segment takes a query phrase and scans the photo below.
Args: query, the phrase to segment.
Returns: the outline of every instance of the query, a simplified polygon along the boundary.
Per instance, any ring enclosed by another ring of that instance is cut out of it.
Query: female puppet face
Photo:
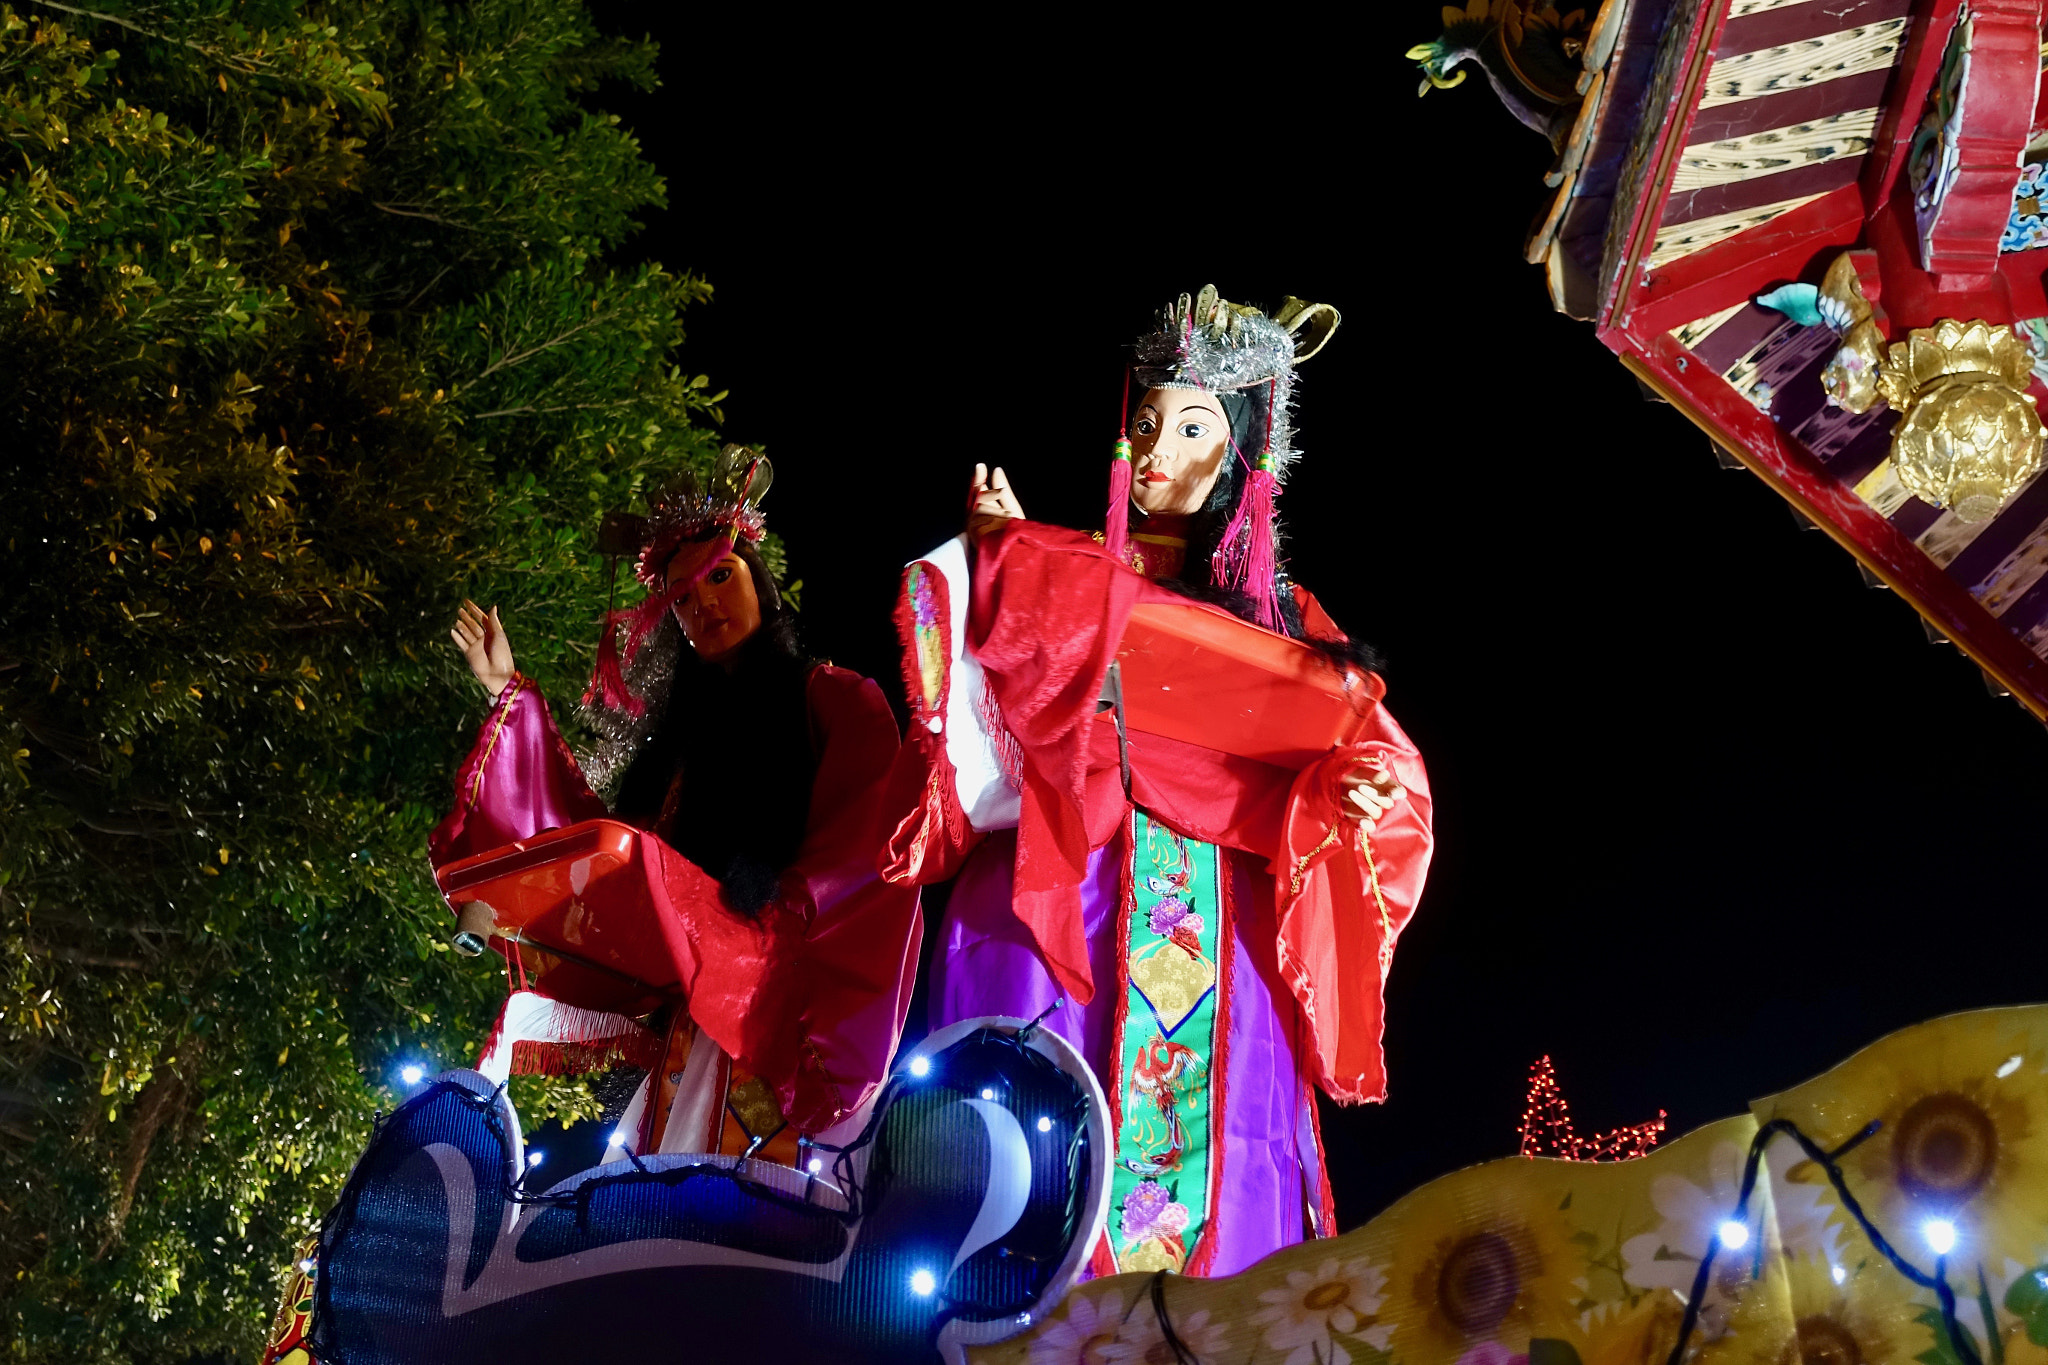
[[[1138,407],[1131,428],[1133,456],[1133,501],[1147,513],[1185,514],[1199,511],[1209,496],[1229,451],[1229,425],[1218,398],[1203,390],[1166,388],[1148,390]]]
[[[704,662],[720,664],[730,661],[762,625],[760,605],[749,566],[737,553],[729,552],[671,609],[695,652]],[[687,576],[701,560],[694,560],[687,550],[671,561],[666,577],[670,585]]]

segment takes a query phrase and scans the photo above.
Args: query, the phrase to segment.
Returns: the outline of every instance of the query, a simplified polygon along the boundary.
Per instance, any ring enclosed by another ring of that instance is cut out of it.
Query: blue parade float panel
[[[321,1231],[310,1344],[322,1365],[427,1365],[459,1359],[541,1365],[594,1357],[847,1362],[964,1361],[964,1347],[1019,1333],[1054,1307],[1101,1233],[1109,1199],[1105,1100],[1085,1062],[1058,1036],[1015,1019],[974,1019],[941,1030],[909,1056],[883,1090],[863,1138],[841,1151],[819,1148],[819,1173],[726,1156],[671,1154],[599,1165],[534,1193],[516,1114],[504,1092],[474,1070],[444,1072],[381,1124]]]

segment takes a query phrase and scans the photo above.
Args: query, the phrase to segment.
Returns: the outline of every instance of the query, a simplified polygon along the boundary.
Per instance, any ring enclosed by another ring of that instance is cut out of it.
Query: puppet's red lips
[[[1139,476],[1139,481],[1148,484],[1172,483],[1171,477],[1155,471],[1147,471]]]

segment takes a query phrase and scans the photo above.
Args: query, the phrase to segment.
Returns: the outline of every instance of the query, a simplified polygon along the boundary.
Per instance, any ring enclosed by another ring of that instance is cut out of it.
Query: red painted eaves
[[[1800,279],[1837,252],[1855,245],[1863,229],[1864,207],[1857,185],[1840,187],[1761,226],[1645,273],[1625,316],[1629,332],[1651,336],[1744,302],[1777,283]]]
[[[1676,159],[1687,142],[1704,82],[1712,67],[1715,48],[1727,19],[1730,0],[1702,0],[1663,108],[1645,108],[1639,117],[1662,130],[1646,164],[1647,186],[1636,200],[1624,239],[1627,244],[1614,280],[1605,281],[1607,292],[1602,301],[1602,328],[1624,325],[1642,263],[1649,254],[1670,193]]]
[[[1666,334],[1643,338],[1605,327],[1599,337],[1637,377],[1671,403],[1920,611],[2036,716],[2048,721],[2048,664],[2032,652],[1890,522],[1816,464],[1803,449],[1764,414]]]

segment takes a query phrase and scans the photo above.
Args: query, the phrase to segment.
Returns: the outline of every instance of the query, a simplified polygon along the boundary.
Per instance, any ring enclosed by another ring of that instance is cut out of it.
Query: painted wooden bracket
[[[2042,0],[1973,0],[1950,35],[1946,62],[1957,66],[1952,112],[1924,150],[1908,151],[1908,156],[1933,158],[1931,166],[1912,168],[1923,183],[1915,197],[1915,216],[1922,268],[1937,275],[1986,276],[1998,270],[2000,238],[2010,217],[2020,160],[2030,135],[2039,84]],[[1942,94],[1942,80],[1938,77],[1932,94]]]

